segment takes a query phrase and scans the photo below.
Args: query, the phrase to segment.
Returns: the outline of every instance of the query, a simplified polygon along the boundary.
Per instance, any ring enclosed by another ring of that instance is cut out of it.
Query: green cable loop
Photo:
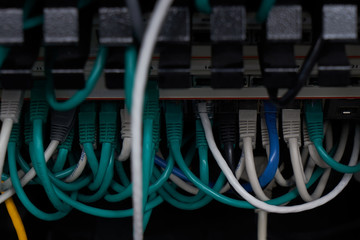
[[[30,152],[31,160],[38,176],[39,177],[49,199],[55,208],[60,211],[65,212],[69,211],[70,207],[61,201],[56,195],[53,186],[47,173],[48,168],[47,168],[45,160],[44,153],[42,134],[42,119],[33,119],[33,141],[29,147],[32,151]]]
[[[94,181],[88,186],[90,190],[94,191],[95,190],[99,188],[103,182],[103,180],[106,174],[107,168],[109,165],[110,160],[112,152],[112,144],[110,143],[103,143],[102,145],[100,161],[99,166],[97,170],[96,174],[94,177]]]
[[[345,165],[336,161],[330,156],[329,155],[323,147],[322,142],[323,141],[314,141],[314,145],[318,153],[323,160],[333,169],[339,172],[344,173],[352,173],[359,172],[360,170],[360,163],[354,166],[351,166]]]
[[[108,51],[106,47],[100,46],[99,51],[93,66],[92,70],[88,79],[87,79],[85,88],[76,92],[72,97],[64,102],[58,102],[56,99],[53,87],[53,82],[50,69],[46,69],[46,74],[48,78],[47,83],[46,98],[49,105],[54,109],[58,111],[65,111],[70,110],[76,107],[84,101],[89,95],[92,91],[96,85],[99,78],[102,73],[106,60]]]
[[[117,210],[112,210],[102,209],[86,205],[71,198],[59,189],[55,187],[55,191],[59,198],[63,201],[70,205],[74,208],[85,213],[96,216],[100,217],[109,218],[120,218],[129,217],[133,215],[133,209]],[[145,211],[148,211],[159,205],[163,202],[162,198],[158,196],[153,200],[148,203],[145,208]]]
[[[114,150],[113,148],[110,159],[103,182],[97,192],[90,196],[82,194],[79,194],[77,199],[85,203],[89,203],[94,202],[99,200],[106,195],[108,189],[112,181],[114,174]]]
[[[60,148],[58,152],[57,158],[52,168],[53,173],[54,172],[58,172],[62,170],[66,162],[69,150],[68,152],[68,150],[64,148]]]
[[[89,165],[93,175],[95,177],[98,170],[99,165],[98,162],[96,155],[94,151],[93,144],[91,143],[84,143],[83,146],[83,148],[86,154],[87,158],[87,162]]]
[[[167,180],[172,172],[172,170],[174,166],[174,160],[171,156],[167,159],[168,163],[165,169],[162,173],[161,176],[154,180],[152,185],[149,188],[149,196],[157,191],[158,191]],[[127,198],[131,196],[132,192],[132,184],[129,184],[123,191],[116,194],[107,194],[104,199],[110,202],[118,202]]]
[[[123,186],[126,187],[129,185],[130,185],[130,181],[129,178],[128,178],[123,165],[123,162],[118,161],[117,160],[115,164],[115,168],[117,175],[118,175]]]
[[[8,160],[11,180],[16,193],[18,197],[26,209],[32,214],[36,217],[42,220],[47,221],[55,221],[60,219],[66,216],[70,211],[70,209],[66,212],[56,211],[58,212],[52,213],[46,213],[38,209],[29,199],[24,191],[17,173],[18,171],[16,165],[16,161],[15,157],[16,153],[16,144],[12,142],[8,144]],[[72,198],[76,197],[74,196],[76,195],[72,194]]]

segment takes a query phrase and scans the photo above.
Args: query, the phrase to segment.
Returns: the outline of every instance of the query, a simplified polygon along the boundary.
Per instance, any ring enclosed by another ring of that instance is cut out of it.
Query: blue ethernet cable
[[[270,152],[267,167],[259,178],[259,182],[261,187],[265,187],[269,183],[271,182],[275,175],[278,167],[280,154],[279,141],[277,130],[276,118],[277,110],[275,105],[268,101],[264,101],[264,108],[266,123],[268,131],[270,143]],[[248,183],[242,186],[249,192],[253,191],[251,185]]]
[[[184,175],[182,171],[176,167],[173,167],[172,173],[181,179],[187,182],[189,182],[188,178]],[[166,169],[167,164],[165,160],[157,156],[155,156],[155,164],[156,164],[162,168]]]

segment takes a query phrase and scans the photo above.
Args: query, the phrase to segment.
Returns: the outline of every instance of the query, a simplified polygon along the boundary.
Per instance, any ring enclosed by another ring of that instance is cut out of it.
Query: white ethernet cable
[[[155,8],[150,19],[149,23],[142,40],[135,74],[134,87],[132,93],[131,125],[132,137],[132,143],[133,151],[131,151],[131,175],[133,195],[132,197],[133,207],[133,236],[134,240],[143,240],[143,188],[142,183],[143,179],[142,172],[142,125],[143,121],[142,116],[145,91],[148,73],[152,56],[162,25],[165,20],[168,11],[173,1],[174,0],[158,0],[156,3]]]
[[[303,123],[303,130],[304,146],[303,151],[308,151],[306,152],[310,153],[310,157],[307,163],[305,171],[305,179],[309,179],[311,176],[316,165],[321,166],[324,168],[328,169],[329,167],[322,159],[317,152],[315,147],[313,143],[311,141],[308,133],[307,128],[305,121]],[[329,152],[333,146],[333,137],[332,128],[330,122],[326,121],[324,123],[325,145],[326,151]],[[302,162],[304,166],[306,162],[307,155],[305,159],[304,157]],[[327,171],[323,174],[325,175],[328,174]]]
[[[254,192],[258,198],[264,201],[269,200],[269,199],[265,194],[259,182],[255,167],[254,157],[253,152],[253,148],[255,148],[256,139],[257,117],[257,110],[247,110],[239,109],[239,129],[240,139],[239,144],[241,149],[242,148],[245,155],[245,168],[252,188]]]
[[[81,155],[76,167],[73,171],[73,172],[63,181],[69,183],[74,181],[80,177],[86,166],[87,162],[87,156],[84,150],[82,149]]]
[[[125,161],[130,158],[131,150],[131,118],[126,108],[120,110],[121,126],[121,137],[123,140],[121,152],[117,159],[119,160],[117,161]]]
[[[0,178],[2,175],[7,151],[7,147],[10,137],[13,125],[13,123],[18,123],[23,102],[24,95],[24,91],[20,90],[7,90],[2,90],[1,103],[1,107],[0,118],[2,122],[1,132],[0,137]]]
[[[255,148],[256,141],[257,119],[257,110],[245,110],[239,109],[239,128],[240,140],[239,144],[245,154],[245,166],[246,170],[249,180],[251,186],[255,194],[260,200],[265,201],[269,200],[269,199],[264,192],[259,182],[258,177],[256,171],[253,152],[253,148]],[[267,232],[267,212],[260,209],[255,211],[258,216],[258,221],[257,228],[258,240],[266,240]]]
[[[325,204],[330,201],[338,195],[346,187],[350,180],[353,174],[345,174],[339,183],[332,191],[318,199],[311,202],[304,203],[299,205],[289,206],[277,206],[271,205],[257,199],[247,192],[236,179],[231,170],[222,156],[216,145],[214,138],[210,121],[206,112],[206,105],[203,103],[198,104],[199,112],[200,117],[205,131],[205,135],[210,149],[211,150],[216,161],[230,183],[233,187],[235,191],[239,193],[244,199],[257,208],[261,209],[268,212],[279,213],[283,214],[288,213],[293,213],[305,211],[318,207]],[[354,139],[354,143],[353,152],[349,164],[351,167],[357,163],[359,153],[360,137],[360,127],[357,126],[355,135]]]
[[[49,144],[47,148],[44,153],[46,163],[49,160],[56,150],[58,145],[59,145],[59,141],[55,140],[52,140]],[[0,204],[2,203],[15,194],[15,192],[14,188],[12,188],[11,180],[9,177],[9,179],[5,181],[5,183],[10,184],[5,186],[9,186],[10,185],[11,188],[10,188],[0,195]],[[28,183],[36,176],[36,172],[34,168],[31,168],[24,176],[21,180],[21,185],[24,186]]]
[[[261,129],[262,145],[264,149],[265,147],[267,158],[269,158],[270,152],[270,144],[268,131],[265,119],[263,115],[261,118]],[[288,179],[285,179],[283,176],[281,172],[281,166],[279,170],[279,167],[276,172],[275,177],[276,183],[280,186],[284,187],[288,187],[293,186],[294,182],[292,177]]]
[[[189,193],[194,195],[198,194],[199,190],[199,189],[194,186],[190,183],[185,182],[174,174],[171,173],[169,177],[169,179],[179,187],[185,191]],[[235,175],[238,180],[239,180],[243,172],[245,167],[244,158],[244,154],[242,154],[235,171]],[[222,189],[218,192],[222,194],[230,190],[230,186],[228,182],[222,187]],[[159,151],[158,150],[157,155],[163,159],[165,159],[164,158],[161,152]]]

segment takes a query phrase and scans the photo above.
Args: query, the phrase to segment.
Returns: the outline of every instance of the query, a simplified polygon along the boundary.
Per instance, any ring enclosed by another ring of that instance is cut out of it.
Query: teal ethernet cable
[[[108,168],[113,152],[116,142],[117,120],[118,112],[118,105],[114,102],[105,102],[101,104],[101,108],[99,114],[99,142],[102,146],[100,160],[96,174],[94,177],[94,181],[89,185],[89,189],[93,191],[100,188],[107,173]],[[111,170],[113,172],[113,166]]]
[[[169,142],[170,151],[171,151],[176,162],[180,168],[187,177],[199,190],[203,191],[210,196],[218,201],[231,206],[250,209],[255,209],[250,203],[240,200],[236,200],[223,195],[215,191],[205,184],[197,177],[193,174],[186,164],[183,159],[179,148],[181,136],[182,112],[178,111],[178,117],[173,118],[174,122],[171,124],[174,125],[174,129],[171,129],[172,133],[170,137],[168,138]],[[292,190],[292,191],[280,197],[267,201],[266,203],[274,205],[279,205],[284,204],[292,200],[298,196],[297,190]],[[306,186],[308,187],[312,185],[321,175],[323,173],[323,169],[318,168],[313,174],[311,178]]]
[[[58,111],[66,111],[74,108],[81,104],[89,95],[95,87],[98,80],[99,79],[105,65],[107,54],[107,48],[103,46],[100,46],[95,62],[89,77],[87,79],[85,88],[78,91],[69,99],[63,102],[58,102],[56,99],[53,87],[53,82],[51,76],[51,72],[48,66],[46,70],[46,74],[48,78],[47,81],[46,98],[49,105],[54,109]]]
[[[115,163],[115,168],[117,175],[118,175],[121,182],[124,187],[128,186],[129,184],[130,186],[130,182],[129,178],[128,178],[123,165],[123,162],[117,161]]]
[[[47,118],[48,110],[48,106],[46,103],[42,81],[38,81],[34,83],[33,88],[31,92],[30,111],[30,120],[33,125],[33,135],[32,142],[30,142],[29,147],[31,155],[30,155],[33,166],[42,184],[49,199],[55,208],[59,210],[65,212],[69,211],[69,206],[61,201],[57,196],[53,188],[53,185],[49,178],[47,170],[48,170],[45,159],[44,155],[43,136],[43,122],[46,122]]]
[[[323,119],[322,104],[321,100],[315,100],[311,101],[307,101],[305,105],[305,117],[309,135],[312,142],[313,142],[316,149],[321,158],[332,168],[337,171],[343,173],[354,173],[360,171],[360,163],[354,166],[348,166],[340,163],[334,160],[326,151],[323,147]]]
[[[125,53],[125,72],[124,76],[125,96],[125,104],[127,109],[130,114],[131,112],[132,91],[133,89],[135,72],[136,68],[137,56],[137,50],[135,46],[131,45],[126,48]]]
[[[64,142],[59,145],[58,148],[58,155],[56,160],[52,168],[53,173],[54,172],[57,172],[63,169],[67,159],[69,151],[71,151],[72,146],[73,142],[74,134],[74,128],[72,128],[69,133]]]
[[[97,192],[89,196],[84,194],[79,194],[78,196],[78,200],[82,201],[80,202],[89,203],[94,202],[99,200],[106,195],[107,192],[113,179],[114,173],[114,151],[113,149],[111,155],[110,159],[103,182],[99,188]]]
[[[213,198],[209,196],[205,196],[203,192],[199,191],[197,195],[189,197],[173,191],[170,191],[172,188],[167,185],[169,184],[164,183],[165,190],[169,191],[169,194],[165,191],[163,189],[159,189],[159,193],[165,200],[174,206],[186,210],[191,210],[199,208],[204,206],[209,203]],[[181,105],[178,103],[166,102],[166,111],[165,116],[168,141],[169,145],[174,144],[172,143],[178,144],[179,150],[180,153],[180,144],[182,136],[182,122]],[[206,142],[198,136],[201,135],[201,130],[197,129],[197,146],[199,150],[200,163],[201,181],[205,181],[208,185],[209,179],[208,173],[207,158],[207,146]],[[216,183],[214,189],[219,192],[225,181],[225,177],[221,174]],[[171,150],[169,154],[174,154]]]
[[[263,23],[267,18],[269,13],[274,5],[275,5],[276,1],[277,0],[262,0],[261,4],[257,12],[256,17],[256,18],[259,23]]]
[[[54,213],[46,213],[37,208],[29,199],[24,191],[17,173],[16,161],[15,157],[16,153],[16,143],[14,142],[9,142],[8,149],[8,161],[10,173],[10,175],[12,182],[13,186],[18,197],[26,209],[32,214],[38,218],[45,221],[53,221],[58,220],[66,216],[70,211],[70,209],[67,210],[69,211],[64,212],[58,211]],[[74,198],[76,194],[72,194],[71,198]]]
[[[211,6],[209,0],[195,0],[195,5],[198,11],[208,14],[212,13],[211,12]]]
[[[55,187],[55,191],[60,199],[70,205],[74,208],[85,213],[95,216],[107,218],[120,218],[129,217],[133,215],[133,209],[117,210],[112,210],[102,209],[90,206],[87,205],[77,201],[74,199],[70,197],[59,189]],[[154,199],[148,202],[148,203],[145,208],[145,211],[148,211],[159,205],[163,202],[162,198],[158,196]]]
[[[163,186],[164,189],[163,190],[167,192],[170,196],[182,202],[187,203],[194,203],[202,199],[205,195],[203,192],[199,191],[196,195],[192,196],[185,195],[181,193],[176,190],[176,186],[173,186],[166,182],[165,182]],[[207,173],[201,175],[200,179],[204,182],[208,184],[208,170]],[[192,155],[192,159],[194,155],[192,150],[191,149],[188,151],[187,158]],[[159,170],[156,170],[156,172],[155,177],[159,177]],[[208,156],[203,156],[202,154],[201,158],[205,158]],[[194,150],[195,149],[195,145],[193,145]],[[171,156],[171,151],[170,154]]]
[[[152,179],[152,184],[149,188],[149,195],[150,195],[158,191],[168,179],[171,173],[174,166],[174,160],[170,155],[168,159],[167,160],[167,165],[163,172],[162,172],[161,176],[158,176],[157,179]],[[125,189],[115,194],[107,194],[104,199],[110,202],[118,202],[127,198],[131,196],[132,192],[132,184],[130,183],[131,184],[127,185]],[[153,171],[156,171],[155,167]]]

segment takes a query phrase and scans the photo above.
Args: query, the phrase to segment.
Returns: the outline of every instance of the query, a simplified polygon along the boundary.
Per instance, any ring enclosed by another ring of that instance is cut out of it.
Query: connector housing
[[[1,95],[1,108],[0,117],[1,121],[2,121],[7,118],[11,118],[14,123],[18,123],[22,107],[24,95],[24,91],[18,90],[9,90],[3,89]]]
[[[301,126],[300,109],[283,109],[282,112],[282,120],[283,136],[286,143],[288,143],[289,139],[292,138],[296,138],[299,146],[301,145]]]
[[[240,143],[240,147],[244,146],[243,145],[243,139],[247,137],[250,137],[252,141],[252,147],[255,148],[256,141],[257,121],[257,110],[244,110],[240,109],[239,112],[239,123]]]

